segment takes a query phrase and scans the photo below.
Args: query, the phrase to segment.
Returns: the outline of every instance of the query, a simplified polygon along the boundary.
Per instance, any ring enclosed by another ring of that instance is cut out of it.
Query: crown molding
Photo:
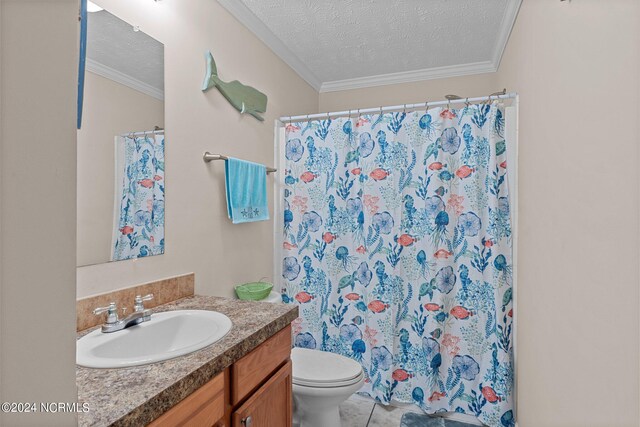
[[[491,60],[480,62],[415,70],[349,79],[325,82],[321,82],[309,68],[240,0],[217,0],[221,5],[264,43],[302,78],[316,90],[321,93],[371,87],[436,79],[486,73],[497,72],[521,5],[522,0],[508,0],[507,6],[501,22],[497,40]]]
[[[222,5],[225,9],[257,37],[312,87],[318,92],[321,87],[321,82],[309,68],[248,8],[242,1],[234,0],[218,0],[218,3]]]
[[[506,10],[501,23],[497,42],[496,43],[493,58],[493,63],[497,71],[499,67],[505,50],[512,31],[522,3],[522,0],[509,0],[507,6]]]
[[[482,62],[450,66],[438,67],[394,73],[371,76],[327,82],[323,83],[320,90],[320,93],[330,92],[371,87],[436,79],[468,75],[496,72],[497,69],[491,61]]]
[[[156,88],[150,85],[112,68],[94,60],[87,58],[86,61],[86,70],[116,82],[140,92],[162,101],[164,100],[164,91]]]

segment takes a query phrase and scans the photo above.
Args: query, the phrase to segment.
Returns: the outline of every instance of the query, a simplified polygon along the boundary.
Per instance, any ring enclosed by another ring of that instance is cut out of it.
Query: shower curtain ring
[[[429,112],[428,111],[430,106],[429,107],[429,102],[427,99],[425,102],[425,114]]]
[[[383,107],[381,106],[379,107],[380,115],[384,114],[383,113]]]
[[[406,112],[407,104],[404,104],[403,107],[403,113],[406,114]]]
[[[469,107],[470,105],[468,96],[465,100],[465,103],[466,107]]]

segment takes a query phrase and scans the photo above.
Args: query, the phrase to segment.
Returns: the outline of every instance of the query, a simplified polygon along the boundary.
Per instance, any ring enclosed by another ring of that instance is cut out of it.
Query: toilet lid
[[[361,365],[357,362],[349,358],[333,353],[302,348],[292,348],[291,356],[293,367],[293,382],[302,385],[317,385],[323,387],[335,385],[340,386],[352,384],[358,382],[362,377],[363,373]]]

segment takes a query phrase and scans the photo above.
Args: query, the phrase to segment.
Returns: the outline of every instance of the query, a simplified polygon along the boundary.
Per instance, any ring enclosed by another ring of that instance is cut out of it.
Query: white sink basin
[[[219,312],[202,310],[179,310],[152,314],[149,321],[117,332],[103,333],[98,329],[77,340],[76,360],[78,365],[93,368],[119,368],[143,365],[170,359],[190,353],[210,345],[224,337],[231,330],[232,322],[227,316]]]

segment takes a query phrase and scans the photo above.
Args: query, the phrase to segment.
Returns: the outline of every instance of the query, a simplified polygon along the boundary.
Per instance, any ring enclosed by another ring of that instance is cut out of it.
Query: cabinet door
[[[291,326],[289,325],[261,344],[255,349],[238,361],[232,365],[231,373],[232,383],[231,391],[232,403],[234,406],[244,399],[273,373],[287,360],[290,358],[291,348]]]
[[[233,414],[233,427],[292,427],[292,362],[289,360],[261,387],[239,408]]]
[[[187,397],[171,409],[148,425],[148,427],[174,427],[178,426],[199,427],[211,427],[219,420],[223,418],[225,409],[225,371],[215,377],[210,381]]]

